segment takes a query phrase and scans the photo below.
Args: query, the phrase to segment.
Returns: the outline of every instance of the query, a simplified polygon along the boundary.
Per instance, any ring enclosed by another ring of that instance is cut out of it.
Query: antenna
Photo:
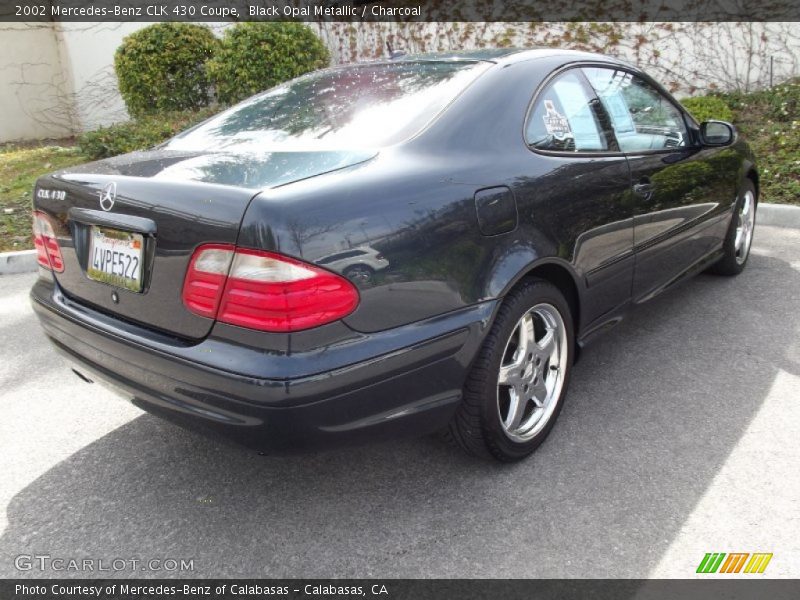
[[[387,40],[386,43],[388,53],[391,60],[399,58],[406,55],[406,52],[402,50],[394,50],[393,46],[391,41]]]

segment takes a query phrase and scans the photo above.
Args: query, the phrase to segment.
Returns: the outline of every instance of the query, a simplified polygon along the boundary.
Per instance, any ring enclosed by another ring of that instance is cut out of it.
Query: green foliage
[[[115,54],[114,65],[120,92],[131,116],[137,117],[158,112],[196,108],[208,105],[211,97],[205,66],[206,61],[211,57],[219,42],[207,27],[193,24],[176,22],[154,24],[137,31],[125,38]]]
[[[686,108],[699,123],[711,120],[720,120],[729,122],[733,120],[733,112],[727,102],[720,96],[711,95],[709,96],[704,96],[688,98],[682,101],[682,105]]]
[[[48,173],[84,162],[86,158],[74,147],[50,145],[42,146],[8,145],[0,147],[0,252],[27,249],[33,247],[31,236],[31,212],[32,192],[35,180],[39,177]]]
[[[329,53],[318,37],[304,24],[292,22],[245,22],[232,26],[226,30],[217,52],[207,64],[208,73],[215,86],[218,99],[224,103],[233,103],[308,72],[326,66],[329,62]]]
[[[771,88],[751,93],[732,93],[687,99],[682,102],[698,120],[712,118],[732,121],[742,137],[747,140],[754,152],[760,173],[760,195],[763,202],[795,204],[800,206],[800,79],[795,79]],[[713,115],[695,112],[694,106],[720,106],[721,102],[730,113],[730,119],[725,119],[716,108]]]
[[[735,123],[744,137],[749,141],[758,161],[762,199],[767,202],[800,204],[800,79],[795,79],[768,89],[746,95],[731,95],[727,98],[735,112]]]
[[[756,107],[768,119],[781,122],[790,122],[800,117],[800,78],[796,78],[768,89],[749,94],[730,94],[726,96],[726,100],[734,110],[743,112],[750,108]]]
[[[213,110],[208,108],[198,111],[184,111],[164,113],[159,115],[151,115],[135,120],[100,128],[83,134],[78,138],[77,143],[82,153],[92,159],[100,159],[138,150],[147,149],[165,141],[178,133],[207,118],[213,114]]]

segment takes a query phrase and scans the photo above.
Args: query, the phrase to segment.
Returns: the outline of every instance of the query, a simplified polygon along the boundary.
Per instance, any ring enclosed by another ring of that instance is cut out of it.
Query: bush
[[[782,122],[791,122],[797,120],[797,116],[800,112],[800,78],[795,78],[775,86],[749,94],[733,93],[728,96],[728,101],[735,111],[742,111],[747,110],[748,106],[758,106],[763,110],[766,117],[772,120]]]
[[[327,65],[329,61],[329,53],[318,37],[304,24],[292,22],[244,22],[228,28],[214,56],[207,64],[208,73],[215,85],[218,99],[225,103],[233,103],[283,82]]]
[[[138,150],[150,148],[167,140],[180,132],[209,117],[214,113],[210,108],[198,111],[187,111],[166,113],[159,115],[146,116],[135,120],[100,128],[80,135],[77,140],[77,144],[81,152],[91,159],[101,159]]]
[[[731,122],[734,116],[730,106],[721,97],[712,95],[687,98],[680,103],[690,112],[699,123],[710,120],[719,120]]]
[[[762,200],[766,202],[785,203],[800,205],[800,120],[797,115],[800,104],[800,80],[794,79],[767,89],[748,94],[731,94],[729,100],[735,111],[735,123],[739,131],[749,142],[755,154],[760,173],[760,188]]]
[[[211,95],[205,65],[219,42],[207,27],[186,23],[158,23],[141,29],[126,37],[115,53],[114,66],[121,94],[131,116],[137,117],[162,111],[184,110],[208,105]]]

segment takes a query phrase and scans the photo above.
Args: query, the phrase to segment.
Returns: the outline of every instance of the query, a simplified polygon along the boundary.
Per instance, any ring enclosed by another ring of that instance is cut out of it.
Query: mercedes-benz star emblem
[[[110,182],[104,186],[102,190],[98,192],[100,200],[100,206],[105,211],[109,211],[113,208],[116,197],[116,182]]]

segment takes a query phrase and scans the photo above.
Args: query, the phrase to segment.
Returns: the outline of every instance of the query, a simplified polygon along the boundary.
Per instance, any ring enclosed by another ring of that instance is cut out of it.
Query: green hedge
[[[699,123],[710,120],[719,120],[731,122],[734,117],[733,112],[725,100],[718,96],[711,96],[688,97],[681,102],[684,107],[690,112]]]
[[[121,94],[131,116],[136,117],[159,112],[189,109],[208,105],[211,97],[205,65],[212,55],[219,42],[207,27],[186,23],[158,23],[141,29],[126,37],[115,53],[114,66]]]
[[[235,25],[227,29],[214,56],[207,64],[208,73],[215,86],[217,97],[222,103],[233,103],[308,72],[326,66],[329,62],[329,53],[318,37],[304,24],[291,22],[248,22]]]
[[[742,134],[750,143],[759,166],[762,201],[800,205],[800,77],[751,94],[731,94],[727,97],[736,115],[735,123]]]
[[[761,111],[767,119],[779,122],[796,122],[800,120],[800,78],[794,78],[770,88],[748,94],[732,93],[723,96],[734,111],[744,113],[755,108]]]
[[[80,135],[77,140],[77,144],[82,154],[92,159],[99,159],[153,147],[169,139],[178,133],[211,116],[214,111],[208,108],[198,111],[180,111],[148,116],[131,121],[100,128]]]

